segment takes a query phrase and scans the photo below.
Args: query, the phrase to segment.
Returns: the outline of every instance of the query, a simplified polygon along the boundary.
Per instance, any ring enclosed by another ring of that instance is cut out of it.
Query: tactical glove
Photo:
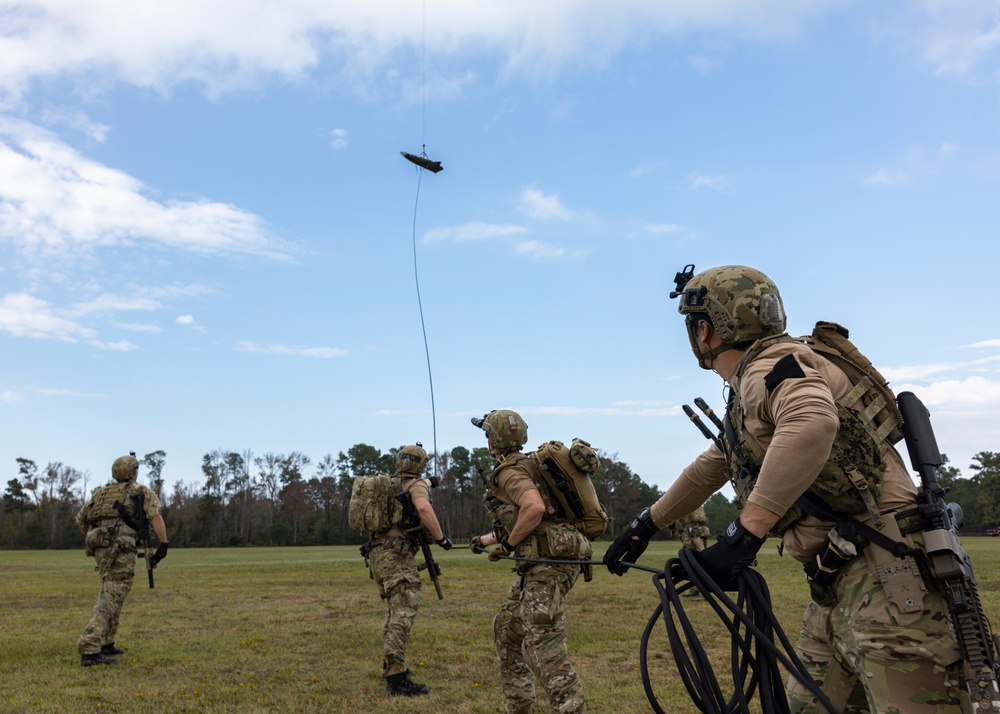
[[[453,547],[453,543],[447,536],[443,536],[441,539],[436,541],[437,544],[445,550],[449,550]]]
[[[470,549],[472,553],[479,554],[487,551],[484,545],[483,546],[482,536],[476,536],[471,539],[470,544]]]
[[[659,529],[653,524],[649,508],[644,508],[627,529],[620,534],[608,548],[604,556],[603,561],[610,573],[621,576],[629,569],[622,561],[635,563],[647,547],[650,539]]]
[[[745,529],[738,518],[728,526],[724,535],[720,537],[717,543],[695,554],[707,574],[725,591],[734,591],[738,589],[738,575],[755,562],[755,557],[765,540],[756,536]]]
[[[511,546],[508,540],[505,537],[496,547],[489,551],[489,561],[496,562],[502,557],[511,555],[517,547],[515,546]]]
[[[151,559],[152,566],[154,567],[163,559],[167,556],[169,542],[161,542],[154,553]]]

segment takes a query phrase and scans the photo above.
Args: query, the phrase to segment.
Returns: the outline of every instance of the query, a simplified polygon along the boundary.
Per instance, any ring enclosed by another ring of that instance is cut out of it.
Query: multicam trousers
[[[851,700],[851,707],[843,710],[875,714],[960,714],[958,678],[952,667],[960,657],[946,604],[937,592],[925,592],[922,610],[906,614],[890,603],[882,586],[871,573],[865,558],[859,557],[846,566],[836,585],[836,600],[831,607],[822,607],[812,601],[807,609],[796,651],[815,680],[839,711]],[[825,711],[803,685],[791,678],[787,688],[791,712],[795,714],[811,714]],[[866,703],[858,704],[858,686],[864,691]]]
[[[569,659],[566,641],[566,595],[573,586],[580,571],[579,565],[537,564],[529,569],[511,585],[504,602],[493,621],[495,651],[501,673],[501,685],[506,701],[506,714],[524,714],[531,712],[535,696],[535,679],[546,694],[552,711],[562,713],[586,713],[582,684]]]
[[[133,537],[112,534],[103,544],[93,550],[101,582],[101,590],[95,603],[89,623],[84,631],[78,639],[78,650],[81,655],[98,653],[104,645],[114,644],[122,608],[133,584],[136,555],[135,541]],[[90,542],[100,535],[96,532],[90,534]]]
[[[383,627],[383,678],[406,672],[405,656],[412,626],[421,602],[421,583],[415,557],[416,549],[408,539],[400,537],[390,538],[376,538],[375,546],[368,555],[371,573],[378,586],[380,597],[388,602],[388,611]]]

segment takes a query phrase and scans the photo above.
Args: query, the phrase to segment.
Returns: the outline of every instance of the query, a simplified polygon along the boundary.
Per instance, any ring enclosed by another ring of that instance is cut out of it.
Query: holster
[[[923,609],[923,600],[928,590],[916,559],[910,555],[899,557],[874,544],[869,544],[863,551],[870,571],[881,583],[889,601],[898,608],[901,613],[909,613]],[[910,536],[902,534],[895,517],[885,518],[882,533],[894,541],[905,543],[911,550],[918,547]]]

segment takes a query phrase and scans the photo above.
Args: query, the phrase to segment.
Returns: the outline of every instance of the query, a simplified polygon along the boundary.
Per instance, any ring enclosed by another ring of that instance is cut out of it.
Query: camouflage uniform
[[[705,549],[710,532],[707,525],[707,517],[703,506],[699,506],[695,511],[677,520],[672,526],[673,530],[678,531],[680,536],[683,548],[692,548],[699,552]]]
[[[586,712],[583,686],[570,661],[566,639],[567,622],[566,599],[580,572],[580,565],[567,560],[567,564],[518,562],[515,571],[519,576],[509,588],[506,599],[493,620],[494,646],[501,673],[501,684],[508,714],[531,713],[535,695],[535,680],[546,693],[551,711],[563,713]],[[490,474],[488,500],[500,505],[490,510],[503,513],[498,519],[498,532],[506,534],[517,518],[516,495],[523,488],[534,488],[530,457],[516,452],[505,460]],[[546,518],[531,536],[515,550],[514,556],[551,558],[549,528],[567,528]]]
[[[421,583],[415,557],[418,548],[398,528],[394,527],[386,531],[372,536],[373,546],[368,555],[370,572],[377,584],[380,596],[388,604],[388,612],[383,627],[383,677],[387,678],[407,672],[405,657],[411,630],[422,600]],[[400,488],[409,492],[412,498],[430,498],[427,482],[418,477],[412,476],[401,480]]]
[[[872,414],[878,399],[864,402],[847,373],[830,360],[784,333],[785,319],[778,289],[766,276],[742,265],[706,270],[683,285],[684,275],[678,274],[679,311],[687,316],[688,335],[700,365],[707,370],[722,367],[731,392],[726,414],[734,442],[727,436],[724,451],[715,444],[689,464],[649,512],[653,524],[661,527],[691,510],[731,480],[741,502],[782,516],[771,532],[782,535],[781,551],[808,565],[826,548],[832,524],[799,511],[795,501],[807,490],[817,491],[837,510],[849,508],[822,494],[852,469],[861,470],[869,489],[856,492],[865,505],[845,511],[870,524],[876,515],[900,538],[896,515],[916,506],[915,486],[897,451],[884,439],[872,442],[859,425]],[[876,545],[871,545],[843,567],[830,587],[806,611],[797,651],[835,705],[841,706],[861,686],[872,714],[960,712],[954,669],[961,659],[947,606],[936,592],[927,592],[915,563],[910,568]],[[789,701],[795,714],[822,711],[794,679],[788,685]],[[743,349],[736,363],[722,356],[728,349]],[[745,471],[741,449],[758,469]],[[702,329],[704,314],[711,319],[709,330]],[[919,535],[915,535],[908,542],[920,546]],[[882,404],[895,399],[886,391]],[[720,345],[707,344],[717,335]]]
[[[112,483],[97,490],[91,498],[76,515],[76,523],[82,529],[86,529],[86,554],[94,556],[101,581],[101,590],[93,609],[89,623],[77,642],[80,655],[94,655],[115,642],[122,606],[132,587],[136,557],[136,532],[123,521],[113,504],[117,501],[122,504],[132,520],[137,521],[136,506],[131,497],[141,493],[144,497],[144,510],[149,521],[161,513],[161,503],[154,491],[133,481]]]

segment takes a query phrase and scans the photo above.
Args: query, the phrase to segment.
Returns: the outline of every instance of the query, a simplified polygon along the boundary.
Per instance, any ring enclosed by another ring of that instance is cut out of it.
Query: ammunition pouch
[[[554,559],[579,560],[589,560],[593,553],[590,540],[576,527],[568,523],[553,523],[547,527],[545,537],[545,548],[548,552],[546,557]]]
[[[85,537],[86,556],[93,557],[98,549],[106,548],[110,546],[117,527],[114,525],[110,526],[97,526],[89,528]]]

